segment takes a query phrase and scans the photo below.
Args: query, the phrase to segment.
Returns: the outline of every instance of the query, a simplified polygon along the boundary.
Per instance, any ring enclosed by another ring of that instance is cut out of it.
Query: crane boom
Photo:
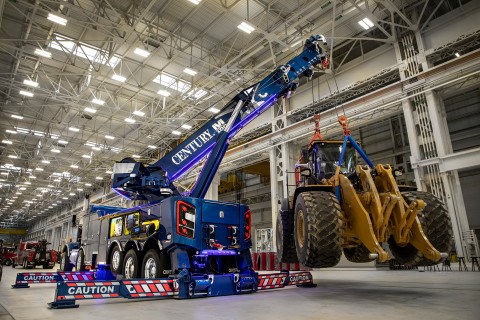
[[[114,169],[112,188],[118,193],[130,199],[156,201],[173,194],[178,194],[172,182],[182,176],[208,155],[208,159],[204,166],[190,195],[194,197],[203,198],[224,156],[229,144],[230,139],[251,121],[271,106],[279,99],[283,97],[288,98],[298,87],[298,79],[302,77],[311,77],[313,73],[312,68],[319,64],[328,65],[328,60],[325,48],[326,44],[325,38],[320,35],[315,35],[306,40],[303,51],[284,65],[280,66],[259,82],[241,91],[215,116],[177,146],[156,162],[148,166],[130,159],[115,164]]]

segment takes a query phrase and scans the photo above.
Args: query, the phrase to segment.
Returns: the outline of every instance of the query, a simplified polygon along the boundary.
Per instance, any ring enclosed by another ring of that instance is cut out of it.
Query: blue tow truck
[[[121,275],[125,279],[142,279],[175,278],[181,296],[188,297],[202,290],[209,295],[224,295],[257,290],[259,282],[258,275],[253,271],[251,255],[251,224],[252,214],[247,206],[236,203],[226,203],[204,199],[208,189],[229,145],[229,140],[251,121],[282,98],[288,98],[297,88],[301,77],[311,78],[316,66],[320,71],[328,67],[325,37],[317,35],[306,40],[303,51],[284,65],[278,67],[261,81],[241,91],[215,116],[155,163],[146,165],[128,158],[114,165],[112,187],[115,192],[130,200],[144,200],[145,204],[134,208],[124,209],[112,207],[92,207],[84,217],[82,241],[77,249],[65,247],[62,257],[62,271],[69,271],[71,266],[75,266],[77,270],[94,269],[99,265],[107,264],[114,275]],[[194,186],[188,194],[180,194],[173,182],[207,157],[202,169]],[[270,279],[270,285],[276,281]]]

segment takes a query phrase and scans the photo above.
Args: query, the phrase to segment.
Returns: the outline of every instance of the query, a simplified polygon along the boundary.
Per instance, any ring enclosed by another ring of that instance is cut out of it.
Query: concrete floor
[[[41,284],[33,285],[28,289],[11,289],[17,272],[23,272],[21,268],[14,269],[6,266],[0,286],[0,320],[43,319],[127,319],[131,320],[168,318],[169,320],[206,319],[212,320],[249,319],[275,320],[286,319],[325,319],[346,320],[350,319],[375,320],[417,319],[426,320],[454,319],[467,320],[480,319],[480,272],[464,272],[378,271],[370,268],[356,269],[332,269],[313,272],[316,288],[301,288],[293,287],[237,296],[202,298],[187,300],[135,300],[119,299],[77,301],[81,306],[77,309],[55,310],[47,309],[47,303],[53,300],[56,284]],[[452,265],[453,270],[458,270],[457,266]]]

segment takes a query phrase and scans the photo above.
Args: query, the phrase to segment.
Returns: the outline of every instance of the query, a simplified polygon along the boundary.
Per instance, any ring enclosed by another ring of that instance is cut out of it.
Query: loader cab
[[[310,170],[305,174],[310,176],[308,180],[309,184],[322,184],[323,179],[327,180],[334,176],[337,169],[342,149],[343,141],[339,140],[335,140],[331,141],[319,141],[302,150],[304,161],[307,161]],[[348,175],[354,172],[357,162],[356,151],[350,143],[347,143],[347,147],[340,170],[341,174]]]

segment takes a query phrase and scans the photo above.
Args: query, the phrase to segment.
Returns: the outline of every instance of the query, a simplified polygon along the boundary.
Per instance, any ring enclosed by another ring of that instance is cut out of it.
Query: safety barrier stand
[[[62,282],[83,281],[90,281],[95,279],[95,272],[31,272],[27,272],[25,273],[17,273],[16,281],[12,288],[29,288],[29,284],[56,283]]]
[[[218,275],[192,275],[187,272],[180,272],[176,278],[160,279],[134,279],[115,281],[58,282],[55,294],[54,301],[48,304],[50,308],[58,309],[79,307],[75,300],[94,299],[117,298],[137,299],[142,298],[160,298],[175,297],[179,299],[207,296],[213,296],[232,295],[244,293],[252,293],[258,290],[276,289],[291,285],[314,287],[312,276],[310,272],[301,272],[293,273],[285,272],[259,275],[255,273],[251,275],[230,274]]]

